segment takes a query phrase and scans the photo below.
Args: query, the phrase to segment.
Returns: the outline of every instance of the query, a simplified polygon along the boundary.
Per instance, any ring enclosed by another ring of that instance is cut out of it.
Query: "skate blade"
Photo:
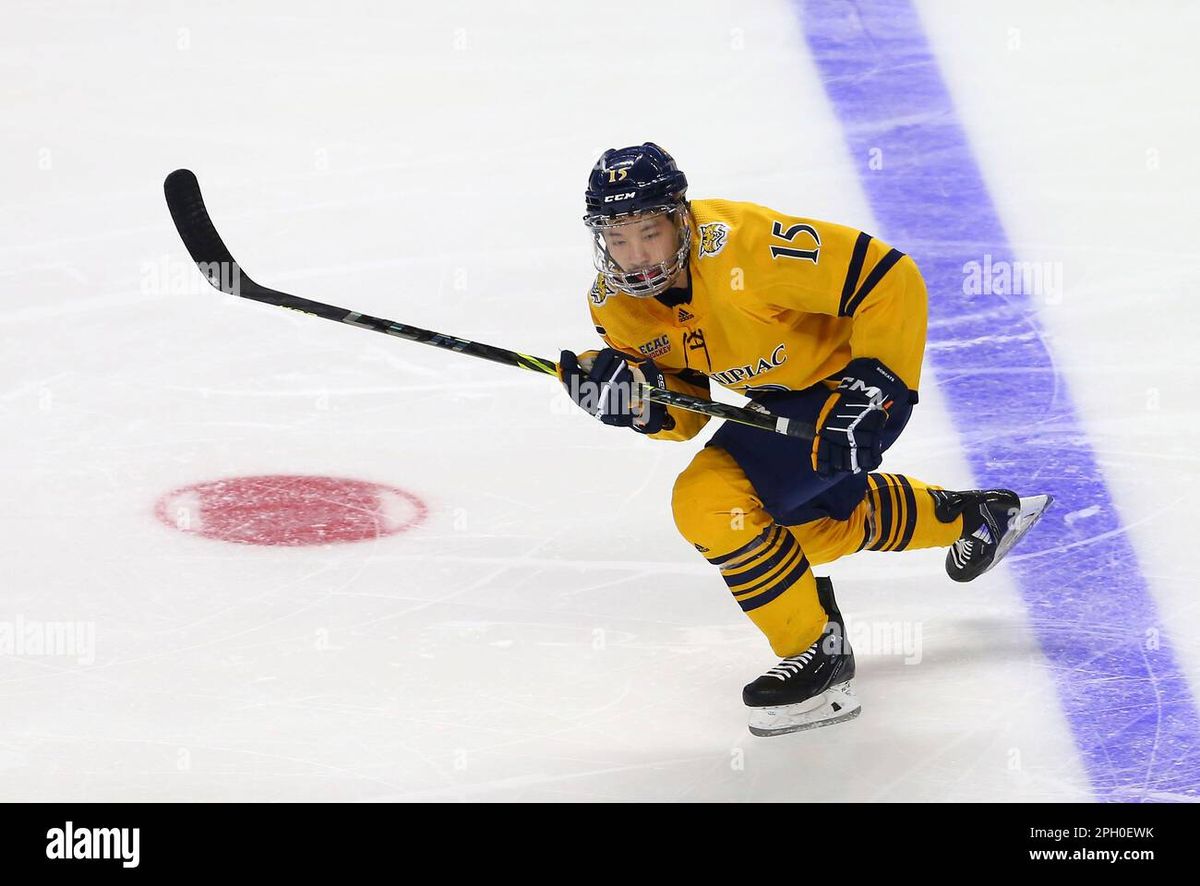
[[[832,725],[854,719],[861,711],[861,704],[852,691],[851,680],[830,688],[820,695],[792,705],[749,708],[749,730],[754,736],[765,737],[802,731]]]
[[[1053,501],[1053,497],[1048,494],[1020,498],[1020,509],[1010,522],[1010,529],[1002,538],[997,546],[997,550],[992,562],[984,572],[988,571],[1003,559],[1006,555],[1037,522]]]

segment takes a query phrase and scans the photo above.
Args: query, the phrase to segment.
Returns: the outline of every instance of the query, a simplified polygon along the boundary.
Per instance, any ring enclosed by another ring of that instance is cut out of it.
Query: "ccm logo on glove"
[[[843,390],[850,393],[860,393],[866,396],[873,404],[890,408],[893,401],[885,401],[887,395],[881,387],[870,384],[864,380],[847,376],[843,378],[838,390]],[[894,385],[899,383],[894,378],[881,363],[876,369],[879,374],[887,378]]]
[[[812,446],[812,465],[819,475],[828,477],[841,472],[856,473],[875,470],[882,464],[882,430],[888,419],[890,410],[896,402],[907,402],[908,387],[881,362],[872,358],[856,358],[845,367],[841,381],[825,403],[817,422],[818,433]]]

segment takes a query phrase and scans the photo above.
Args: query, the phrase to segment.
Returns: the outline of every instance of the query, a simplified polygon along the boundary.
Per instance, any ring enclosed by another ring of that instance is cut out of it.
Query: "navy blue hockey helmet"
[[[606,150],[591,171],[585,196],[586,207],[585,224],[593,232],[596,268],[604,277],[609,288],[637,297],[649,297],[664,291],[686,263],[690,248],[691,236],[686,198],[687,180],[671,155],[656,144],[648,142],[638,146]],[[674,255],[663,261],[635,267],[623,267],[612,254],[610,246],[622,226],[640,223],[660,214],[670,219],[676,235]]]
[[[688,186],[686,176],[679,170],[672,156],[656,144],[647,142],[639,146],[606,150],[591,171],[585,196],[587,214],[584,221],[611,217],[622,214],[667,208],[683,200]]]

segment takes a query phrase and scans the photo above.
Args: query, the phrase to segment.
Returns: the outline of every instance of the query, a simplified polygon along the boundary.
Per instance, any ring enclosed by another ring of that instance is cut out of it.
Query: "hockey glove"
[[[882,463],[882,432],[894,403],[907,403],[908,387],[881,362],[872,358],[856,358],[845,367],[840,384],[831,394],[820,414],[817,434],[812,447],[812,465],[819,475],[827,477],[842,472],[857,473],[877,469]]]
[[[562,351],[559,362],[559,377],[572,400],[591,415],[605,424],[632,428],[640,433],[653,434],[663,429],[670,422],[666,407],[639,396],[639,384],[647,384],[661,388],[666,388],[664,373],[650,360],[635,362],[614,349],[607,348],[599,352],[588,352],[577,357],[572,351]]]

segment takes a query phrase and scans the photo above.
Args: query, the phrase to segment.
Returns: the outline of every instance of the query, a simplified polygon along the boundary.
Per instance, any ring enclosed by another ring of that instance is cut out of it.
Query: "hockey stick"
[[[196,176],[190,170],[180,169],[169,174],[164,183],[166,200],[176,227],[189,253],[212,286],[225,293],[310,314],[354,326],[536,372],[557,376],[557,364],[553,361],[379,318],[264,287],[252,280],[233,257],[218,233],[205,207]],[[651,401],[808,440],[813,438],[814,426],[761,411],[704,400],[678,392],[642,385],[642,395]]]

